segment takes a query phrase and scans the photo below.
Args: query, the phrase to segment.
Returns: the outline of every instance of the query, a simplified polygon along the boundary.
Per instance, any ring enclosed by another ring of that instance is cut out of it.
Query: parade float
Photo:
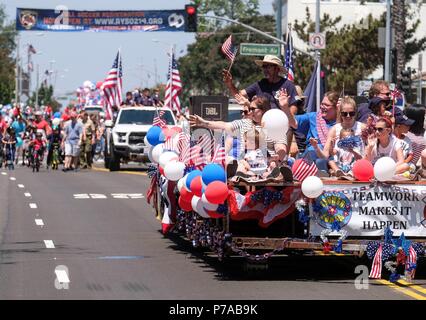
[[[146,199],[153,207],[162,225],[163,235],[175,234],[186,239],[195,247],[215,253],[219,259],[242,257],[253,264],[265,264],[274,256],[310,255],[366,257],[371,260],[371,278],[381,278],[384,270],[390,272],[390,280],[396,281],[401,275],[410,280],[414,275],[418,260],[425,254],[426,240],[426,181],[416,181],[413,175],[395,175],[395,161],[390,158],[381,158],[374,166],[367,160],[358,160],[353,167],[352,179],[320,178],[306,170],[301,175],[301,169],[308,164],[304,159],[298,159],[291,165],[293,179],[276,178],[252,180],[236,176],[231,177],[227,175],[224,153],[223,137],[206,143],[204,134],[199,136],[168,128],[159,129],[154,126],[147,132],[145,142],[150,148],[149,155],[152,162],[147,173],[152,180]],[[206,145],[213,146],[207,155],[202,153]]]

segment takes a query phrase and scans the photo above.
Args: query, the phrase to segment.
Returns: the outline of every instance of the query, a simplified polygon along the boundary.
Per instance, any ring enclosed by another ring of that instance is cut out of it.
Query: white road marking
[[[29,193],[24,193],[25,197],[31,197],[31,194]]]
[[[37,226],[44,226],[44,223],[42,219],[35,219],[35,222]]]
[[[31,203],[29,204],[30,208],[35,209],[37,209],[37,204],[33,203]]]
[[[46,248],[55,248],[55,246],[52,240],[44,240],[44,241]]]
[[[144,198],[143,194],[139,193],[131,194],[113,193],[111,196],[116,199],[139,199]]]
[[[20,188],[24,188],[26,187],[22,184],[18,184],[18,187]]]
[[[2,175],[7,175],[7,173],[5,172],[1,172]]]
[[[94,199],[107,199],[107,196],[103,194],[90,194],[91,198]]]
[[[10,177],[10,180],[15,181],[17,179],[14,177]]]
[[[88,194],[75,194],[73,195],[75,199],[88,199],[90,198]]]
[[[129,194],[130,198],[133,199],[140,199],[144,198],[144,195],[142,194]]]
[[[55,273],[60,284],[61,283],[70,283],[67,272],[64,270],[59,270],[55,269]]]

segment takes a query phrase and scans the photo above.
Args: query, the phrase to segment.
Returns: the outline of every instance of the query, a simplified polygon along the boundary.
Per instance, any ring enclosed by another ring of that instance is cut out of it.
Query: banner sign
[[[323,194],[314,201],[311,214],[310,229],[312,235],[319,236],[324,229],[333,229],[338,224],[340,228],[346,230],[349,236],[383,236],[385,230],[388,226],[397,237],[403,232],[406,236],[417,237],[426,237],[426,185],[380,185],[372,186],[365,184],[355,185],[325,185]]]
[[[69,10],[64,6],[58,6],[56,10],[44,9],[35,9],[17,8],[16,27],[17,31],[185,31],[185,10],[138,11],[81,11]]]

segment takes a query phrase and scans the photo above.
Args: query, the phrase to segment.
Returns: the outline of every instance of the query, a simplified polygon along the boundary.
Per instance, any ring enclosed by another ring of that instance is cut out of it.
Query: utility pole
[[[39,64],[37,64],[36,69],[36,83],[35,100],[35,109],[38,110],[39,104],[38,106],[39,85]]]
[[[317,49],[315,53],[316,53],[317,66],[316,75],[316,111],[319,111],[320,103],[320,84],[321,80],[320,75],[321,77],[320,70],[321,70],[320,53],[318,49]],[[318,33],[320,32],[320,0],[316,0],[316,15],[315,32]]]
[[[417,102],[418,104],[422,104],[422,56],[421,52],[418,56],[418,78],[417,97]]]
[[[282,0],[276,0],[277,9],[276,16],[276,36],[277,38],[282,39]],[[281,56],[285,55],[283,50],[279,50],[281,51]],[[281,44],[280,48],[282,49],[283,46]]]
[[[390,72],[391,68],[390,64],[391,38],[391,0],[387,0],[386,7],[386,29],[385,50],[385,65],[384,80],[388,82],[390,81]]]
[[[20,94],[20,66],[19,68],[20,60],[20,42],[19,33],[16,38],[17,49],[16,62],[15,61],[16,67],[15,65],[16,73],[15,92],[15,102],[17,105],[20,101],[19,102]]]

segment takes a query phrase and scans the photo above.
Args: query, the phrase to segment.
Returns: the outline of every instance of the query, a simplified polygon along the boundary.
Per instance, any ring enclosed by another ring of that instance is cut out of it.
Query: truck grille
[[[146,134],[147,133],[137,132],[131,132],[129,136],[129,144],[133,144],[136,145],[140,144],[144,144],[144,138]]]

